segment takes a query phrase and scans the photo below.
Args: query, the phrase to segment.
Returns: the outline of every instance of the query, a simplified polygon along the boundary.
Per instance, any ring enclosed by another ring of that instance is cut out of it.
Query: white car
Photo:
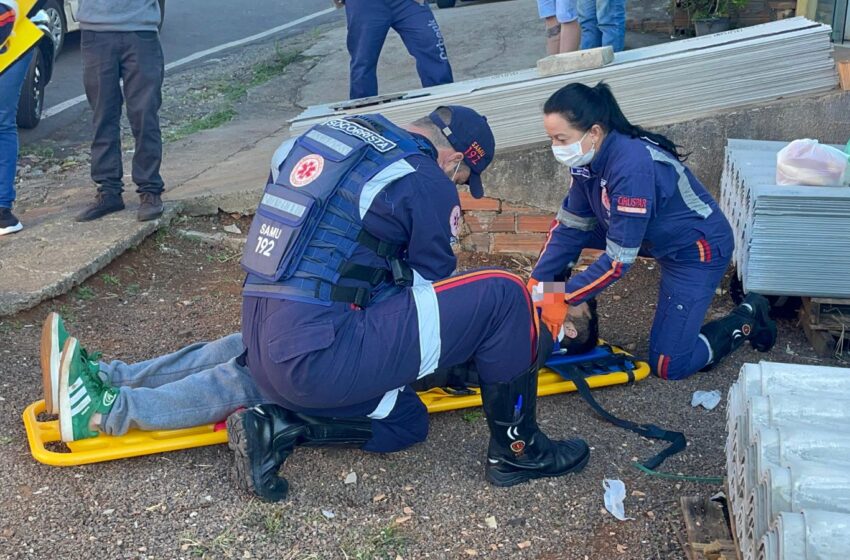
[[[57,57],[64,43],[64,38],[67,33],[79,31],[80,25],[76,16],[80,0],[47,0],[43,8],[49,19],[49,28],[55,44],[55,52]],[[164,19],[165,4],[165,0],[158,0],[162,16]]]

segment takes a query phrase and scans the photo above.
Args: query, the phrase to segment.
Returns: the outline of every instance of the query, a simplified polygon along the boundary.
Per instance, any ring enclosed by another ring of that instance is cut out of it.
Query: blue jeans
[[[581,49],[588,49],[603,46],[611,46],[616,53],[625,49],[625,0],[578,0],[578,17],[581,29]]]
[[[15,188],[15,181],[18,152],[18,137],[16,119],[18,103],[22,86],[34,52],[30,50],[24,57],[17,61],[0,76],[0,208],[11,208],[16,197]]]
[[[388,31],[391,27],[399,34],[407,50],[416,59],[416,68],[423,88],[453,82],[453,76],[443,38],[436,21],[427,3],[421,4],[414,0],[347,0],[345,4],[347,23],[347,47],[351,57],[350,68],[350,99],[378,95],[377,64]]]
[[[100,364],[100,375],[106,383],[120,390],[110,411],[102,419],[100,429],[109,435],[123,435],[131,428],[149,431],[188,428],[220,421],[240,407],[246,408],[269,402],[263,398],[245,366],[238,359],[244,350],[241,334],[236,333],[209,343],[198,343],[183,348],[173,353],[135,364],[129,364],[119,361]]]

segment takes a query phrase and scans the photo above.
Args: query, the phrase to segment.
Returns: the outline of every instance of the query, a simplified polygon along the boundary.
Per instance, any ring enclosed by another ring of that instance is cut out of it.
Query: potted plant
[[[690,19],[694,24],[695,34],[699,36],[729,30],[731,26],[731,15],[736,13],[746,6],[748,0],[684,0]]]

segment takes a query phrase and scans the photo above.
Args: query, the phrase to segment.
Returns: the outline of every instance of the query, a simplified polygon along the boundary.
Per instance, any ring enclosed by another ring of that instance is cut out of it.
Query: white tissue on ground
[[[710,410],[714,409],[719,403],[721,399],[721,394],[719,390],[713,390],[711,391],[695,391],[692,397],[691,405],[692,407],[703,406],[705,409]]]

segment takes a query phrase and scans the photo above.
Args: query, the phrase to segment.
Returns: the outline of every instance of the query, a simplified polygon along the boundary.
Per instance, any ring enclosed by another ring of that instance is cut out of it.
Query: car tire
[[[437,6],[441,9],[445,9],[454,7],[456,3],[456,0],[436,0]]]
[[[65,16],[64,8],[62,0],[47,0],[42,10],[48,15],[50,33],[54,42],[54,59],[57,58],[64,44],[64,39],[67,32],[67,22]]]
[[[41,120],[43,108],[44,93],[47,71],[45,61],[40,49],[36,48],[22,87],[16,118],[18,127],[26,129],[35,128]]]

